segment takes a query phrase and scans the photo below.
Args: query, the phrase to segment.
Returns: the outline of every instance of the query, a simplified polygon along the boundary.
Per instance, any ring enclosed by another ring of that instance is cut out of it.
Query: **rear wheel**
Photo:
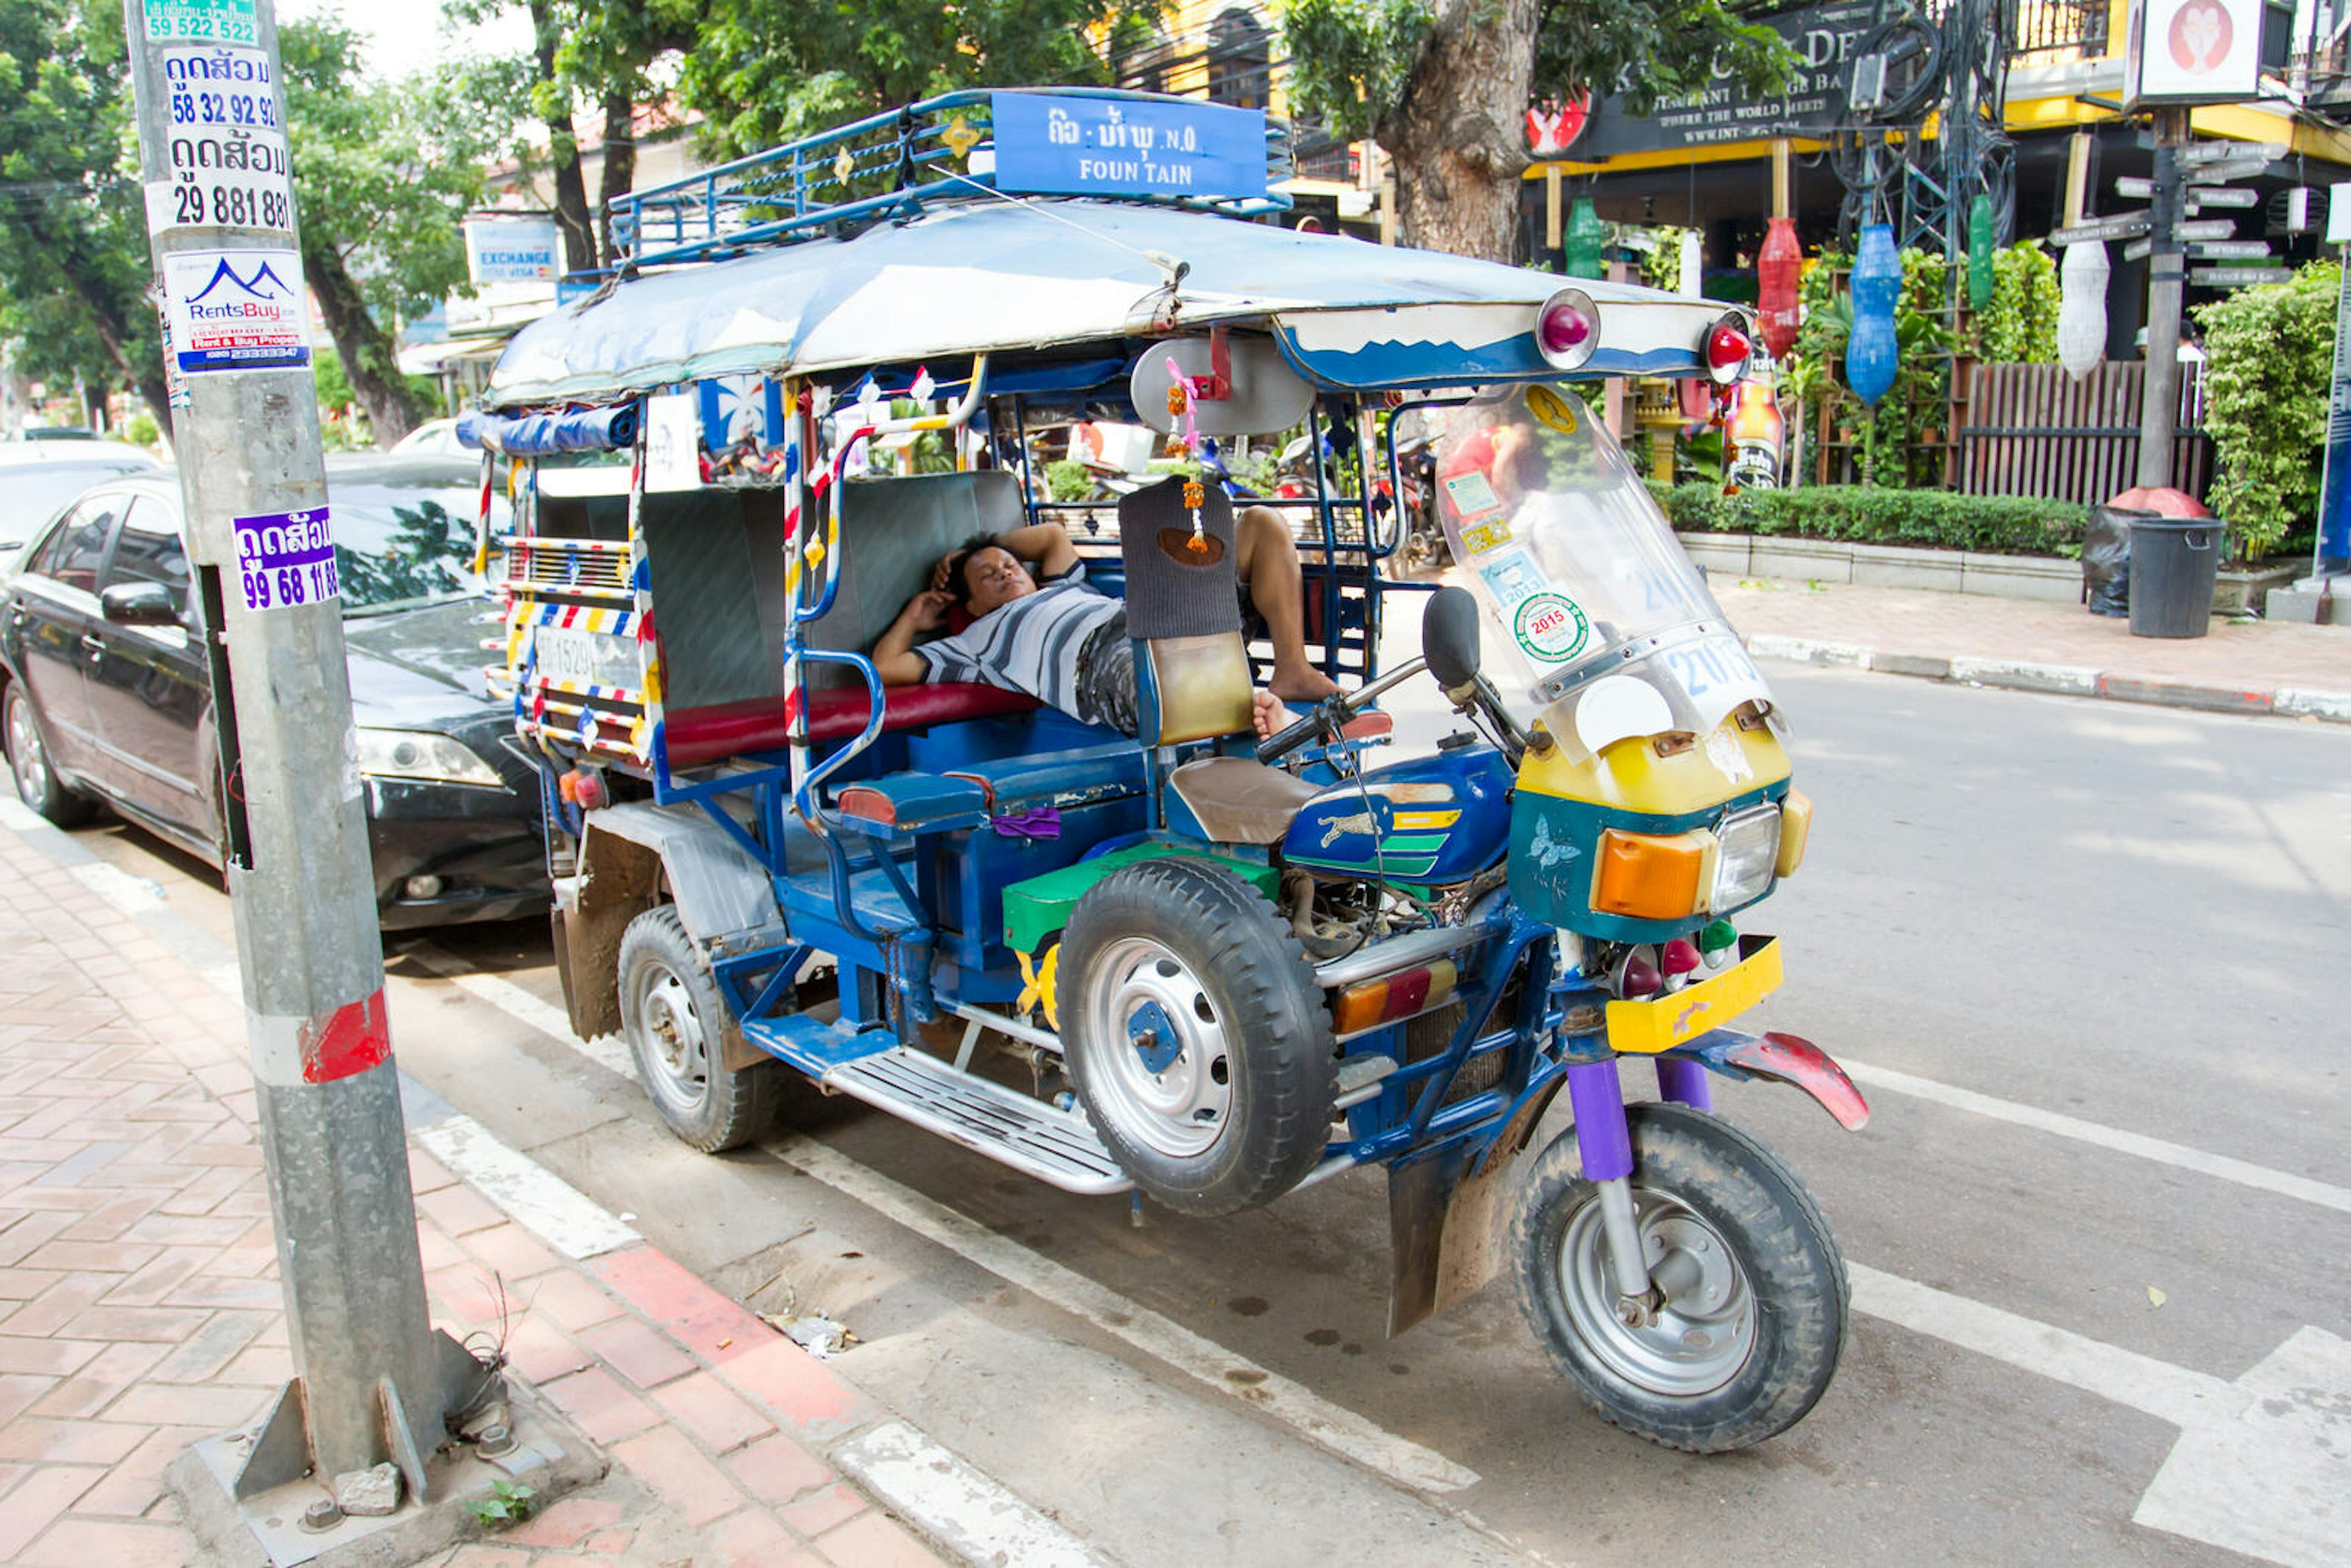
[[[733,1148],[761,1135],[772,1123],[782,1094],[782,1064],[766,1061],[731,1071],[723,1064],[737,1028],[709,970],[670,904],[638,915],[623,934],[618,958],[620,1001],[623,1030],[648,1094],[664,1123],[682,1142],[708,1154]]]
[[[90,821],[97,810],[93,801],[65,785],[55,772],[30,699],[21,681],[10,684],[0,702],[0,730],[4,730],[6,755],[17,795],[23,802],[58,827],[78,827]]]
[[[1756,1139],[1715,1117],[1674,1105],[1640,1105],[1628,1112],[1635,1168],[1630,1178],[1635,1218],[1654,1289],[1637,1306],[1623,1301],[1608,1260],[1597,1186],[1583,1177],[1574,1133],[1564,1134],[1538,1156],[1517,1202],[1510,1235],[1521,1309],[1549,1358],[1605,1419],[1665,1446],[1704,1453],[1738,1448],[1767,1439],[1799,1421],[1823,1395],[1834,1374],[1846,1331],[1849,1291],[1841,1254],[1816,1205],[1792,1173]]]
[[[1200,862],[1169,858],[1120,869],[1087,893],[1071,914],[1058,962],[1058,1009],[1067,1039],[1069,1071],[1094,1128],[1145,1194],[1181,1212],[1211,1217],[1266,1203],[1298,1183],[1314,1166],[1324,1145],[1332,1113],[1335,1051],[1322,998],[1297,938],[1270,904],[1228,873]]]

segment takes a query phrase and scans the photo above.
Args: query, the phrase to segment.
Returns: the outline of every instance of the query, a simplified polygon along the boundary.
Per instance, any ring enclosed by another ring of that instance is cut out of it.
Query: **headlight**
[[[369,776],[440,781],[502,788],[505,781],[489,763],[461,743],[437,733],[359,728],[358,747],[360,770]]]
[[[1731,911],[1763,895],[1772,879],[1779,852],[1781,813],[1777,805],[1765,805],[1727,819],[1717,831],[1718,850],[1711,895],[1708,907],[1717,913]]]

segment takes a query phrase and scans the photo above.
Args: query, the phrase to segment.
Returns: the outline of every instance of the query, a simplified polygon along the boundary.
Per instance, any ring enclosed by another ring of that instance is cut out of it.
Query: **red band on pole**
[[[381,989],[363,1000],[346,1005],[321,1019],[314,1019],[301,1028],[299,1043],[303,1079],[307,1083],[324,1083],[365,1071],[388,1059],[391,1051],[387,1013]]]

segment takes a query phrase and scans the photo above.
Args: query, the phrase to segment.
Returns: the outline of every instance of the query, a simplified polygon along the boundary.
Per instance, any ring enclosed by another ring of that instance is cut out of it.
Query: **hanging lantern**
[[[1767,235],[1757,257],[1760,333],[1774,359],[1784,359],[1794,346],[1800,324],[1799,289],[1802,267],[1801,249],[1791,217],[1775,217],[1770,220]]]
[[[2106,295],[2110,268],[2104,243],[2082,242],[2067,246],[2061,270],[2062,296],[2056,332],[2059,360],[2073,379],[2082,380],[2104,357],[2107,333]]]
[[[1972,197],[1969,215],[1968,275],[1970,308],[1980,311],[1991,306],[1997,287],[1993,256],[1996,238],[1996,218],[1991,197],[1980,193]]]
[[[1592,198],[1578,198],[1573,204],[1564,236],[1565,271],[1568,276],[1597,279],[1604,276],[1602,256],[1606,232]]]
[[[1891,387],[1899,362],[1895,315],[1902,283],[1902,266],[1889,224],[1865,225],[1850,280],[1854,324],[1845,352],[1846,381],[1852,391],[1872,408]]]

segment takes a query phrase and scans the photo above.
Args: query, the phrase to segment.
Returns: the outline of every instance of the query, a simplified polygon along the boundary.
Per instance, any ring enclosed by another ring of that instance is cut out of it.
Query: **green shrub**
[[[1817,486],[1788,490],[1743,490],[1730,496],[1708,484],[1667,487],[1651,486],[1675,528],[1688,531],[1800,538],[1855,543],[1963,549],[1999,554],[2057,555],[2078,544],[2087,519],[2086,509],[2074,504],[2028,497],[1960,496],[1938,491],[1896,490],[1858,486]]]
[[[142,411],[133,414],[125,423],[121,438],[132,444],[152,449],[160,442],[160,430],[152,413]]]
[[[2241,559],[2259,559],[2315,517],[2319,501],[2340,267],[2332,262],[2304,266],[2283,286],[2242,288],[2197,309],[2206,354],[2207,429],[2217,445],[2217,473],[2209,497],[2212,509],[2229,524],[2231,554]]]

